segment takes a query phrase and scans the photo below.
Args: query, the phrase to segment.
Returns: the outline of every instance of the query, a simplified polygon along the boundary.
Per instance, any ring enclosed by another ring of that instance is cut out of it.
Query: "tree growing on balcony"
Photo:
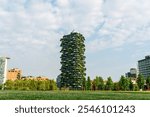
[[[83,88],[82,86],[83,80],[85,77],[86,76],[85,71],[86,71],[85,64],[85,54],[84,56],[85,50],[85,45],[84,43],[85,39],[82,34],[76,32],[72,32],[68,35],[64,35],[62,39],[60,40],[61,42],[61,58],[61,67],[60,82],[61,88],[67,88],[75,90],[77,89],[81,89]]]

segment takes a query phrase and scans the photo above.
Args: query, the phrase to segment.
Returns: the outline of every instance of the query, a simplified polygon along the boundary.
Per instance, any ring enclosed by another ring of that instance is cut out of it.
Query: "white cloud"
[[[59,15],[62,19],[62,23],[61,27],[64,27],[64,30],[66,30],[66,32],[69,32],[73,30],[73,29],[82,33],[87,36],[91,35],[93,33],[94,29],[102,20],[101,6],[102,4],[101,0],[95,0],[94,2],[90,0],[86,0],[86,3],[85,0],[79,0],[73,1],[75,0],[69,0],[71,1],[67,2],[67,6],[66,7],[62,7],[58,8]],[[63,0],[58,0],[61,1]],[[59,4],[58,6],[60,6]]]
[[[134,0],[127,1],[121,0],[114,0],[108,1],[108,0],[104,3],[102,12],[103,12],[105,20],[105,24],[104,25],[99,31],[99,33],[97,33],[97,37],[95,40],[91,40],[88,44],[88,49],[93,52],[93,51],[97,51],[102,50],[106,48],[115,48],[119,46],[123,46],[127,44],[132,44],[141,43],[146,41],[150,41],[149,34],[150,36],[149,30],[150,18],[150,14],[149,9],[150,11],[149,5],[150,7],[150,1],[148,0],[138,0],[140,1]],[[96,44],[93,48],[93,43],[97,43]]]

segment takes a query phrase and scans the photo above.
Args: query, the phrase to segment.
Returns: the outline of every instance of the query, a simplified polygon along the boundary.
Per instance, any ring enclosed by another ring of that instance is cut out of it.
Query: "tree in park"
[[[63,53],[61,55],[61,72],[60,77],[61,83],[61,87],[72,89],[82,89],[82,84],[85,77],[86,76],[85,71],[86,71],[85,64],[85,55],[84,57],[85,49],[85,45],[84,43],[85,39],[82,34],[76,32],[72,32],[68,35],[64,35],[62,39],[60,40],[61,42],[61,51],[59,52]]]
[[[134,90],[134,85],[131,78],[129,80],[129,90],[132,91]]]
[[[150,76],[146,78],[146,84],[148,91],[150,89]]]
[[[139,91],[139,87],[136,83],[133,88],[133,91]]]
[[[112,90],[113,88],[113,82],[111,77],[109,77],[107,78],[106,87],[105,85],[106,90]]]
[[[129,79],[125,78],[127,77],[121,76],[119,83],[120,89],[125,91],[128,90],[129,90]]]
[[[91,80],[89,76],[88,76],[86,85],[88,86],[86,86],[87,90],[91,90]]]
[[[99,81],[99,77],[97,75],[96,77],[93,81],[93,83],[95,86],[95,90],[98,90]]]
[[[119,82],[114,82],[114,85],[113,90],[115,91],[119,91],[120,89]]]
[[[96,79],[92,80],[92,90],[96,90],[97,89],[96,84],[96,80],[94,80]]]
[[[82,90],[86,90],[86,79],[87,78],[83,77],[82,84]]]
[[[139,73],[137,80],[137,84],[140,90],[143,90],[144,88],[144,77],[140,74]]]
[[[98,88],[98,90],[104,90],[104,81],[102,77],[98,77],[99,81]]]
[[[104,88],[104,82],[102,77],[95,76],[97,77],[94,79],[92,85],[93,83],[93,87],[95,87],[95,90],[103,90]]]

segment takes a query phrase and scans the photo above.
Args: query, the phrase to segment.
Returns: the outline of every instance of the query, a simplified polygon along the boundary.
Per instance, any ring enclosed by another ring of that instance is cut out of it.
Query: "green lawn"
[[[120,91],[116,92],[112,91],[0,91],[0,100],[150,100],[150,92],[126,92]]]

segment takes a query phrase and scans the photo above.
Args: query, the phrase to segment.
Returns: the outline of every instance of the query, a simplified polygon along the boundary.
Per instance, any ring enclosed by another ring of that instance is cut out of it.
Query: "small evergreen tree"
[[[92,82],[92,90],[96,90],[97,86],[96,85],[96,80],[95,78]]]
[[[89,76],[88,75],[87,82],[87,90],[91,90],[91,81]]]
[[[148,76],[146,80],[146,84],[148,91],[150,88],[150,76],[149,77]]]
[[[129,80],[123,76],[121,76],[119,83],[120,89],[125,91],[128,90],[129,90]]]
[[[113,82],[111,77],[108,77],[107,79],[106,86],[106,90],[112,90],[113,88]]]
[[[104,90],[104,81],[102,77],[99,77],[98,91],[99,90]]]
[[[129,80],[129,90],[132,91],[134,90],[134,86],[131,78]]]
[[[133,90],[134,91],[139,91],[139,86],[136,84],[135,83]]]
[[[82,83],[82,90],[86,90],[86,78],[84,76]]]
[[[95,86],[95,90],[98,90],[98,87],[100,82],[99,81],[99,77],[97,75],[96,77],[93,82],[94,82]]]
[[[117,81],[116,83],[115,81],[113,90],[115,91],[119,91],[120,89],[119,83]]]
[[[137,82],[139,89],[143,90],[144,88],[144,77],[140,74],[139,73],[137,80]]]

